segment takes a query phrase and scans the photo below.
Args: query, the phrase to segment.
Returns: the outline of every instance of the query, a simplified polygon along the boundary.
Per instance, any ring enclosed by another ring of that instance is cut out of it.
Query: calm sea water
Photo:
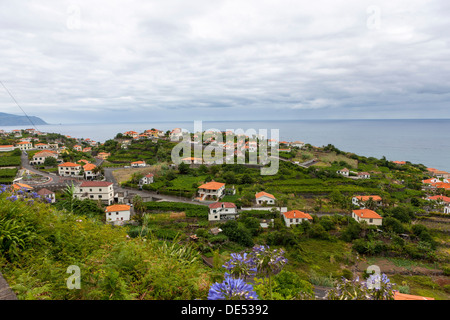
[[[222,130],[253,129],[257,131],[266,130],[270,138],[270,129],[278,129],[280,141],[294,141],[299,140],[317,146],[332,144],[341,150],[352,152],[365,156],[379,158],[384,156],[389,160],[405,160],[450,172],[450,119],[438,120],[308,120],[264,121],[206,121],[202,123],[202,130],[215,129]],[[59,133],[81,138],[90,138],[96,141],[103,142],[114,137],[117,133],[132,130],[139,132],[153,128],[159,129],[164,131],[179,127],[193,132],[195,122],[156,122],[134,123],[41,125],[36,127],[41,131]],[[31,126],[0,127],[7,131],[29,127]]]

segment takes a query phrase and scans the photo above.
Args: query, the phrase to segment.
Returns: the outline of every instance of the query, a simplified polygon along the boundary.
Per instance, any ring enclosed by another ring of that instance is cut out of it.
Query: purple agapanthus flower
[[[281,271],[281,270],[287,262],[287,260],[284,256],[285,252],[283,249],[277,249],[271,250],[269,246],[255,245],[252,250],[253,260],[257,269],[259,274],[266,275],[272,274],[274,275]]]
[[[208,296],[208,300],[257,300],[258,297],[251,284],[246,283],[243,279],[238,278],[236,279],[232,277],[228,274],[225,274],[225,280],[221,283],[216,283],[212,285],[209,291]]]
[[[11,201],[12,202],[16,201],[18,199],[16,195],[12,195],[12,196],[6,198],[6,199]]]
[[[251,255],[247,253],[240,254],[236,253],[231,253],[231,259],[222,266],[231,274],[236,277],[241,278],[241,277],[245,279],[250,276],[255,275],[257,271],[256,267]]]
[[[32,198],[40,198],[40,195],[36,192],[32,192],[31,195]]]

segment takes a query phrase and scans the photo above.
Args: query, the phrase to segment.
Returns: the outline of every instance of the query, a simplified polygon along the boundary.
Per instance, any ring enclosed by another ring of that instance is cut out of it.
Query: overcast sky
[[[317,0],[311,1],[218,0],[76,1],[15,1],[0,1],[0,79],[28,114],[39,116],[50,123],[188,120],[232,120],[363,118],[450,118],[450,1],[414,1]],[[0,86],[0,112],[22,114],[4,89]]]

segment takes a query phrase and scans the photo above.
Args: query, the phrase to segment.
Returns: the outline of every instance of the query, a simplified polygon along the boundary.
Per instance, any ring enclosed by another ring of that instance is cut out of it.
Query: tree
[[[190,166],[187,164],[183,162],[181,162],[178,166],[179,173],[182,174],[188,174],[190,170]]]
[[[55,167],[58,163],[56,159],[56,158],[49,156],[50,157],[46,157],[44,161],[44,166],[47,167]]]
[[[132,202],[134,209],[135,213],[140,217],[138,218],[142,218],[143,214],[145,211],[145,205],[142,198],[138,195],[136,195],[132,198]]]

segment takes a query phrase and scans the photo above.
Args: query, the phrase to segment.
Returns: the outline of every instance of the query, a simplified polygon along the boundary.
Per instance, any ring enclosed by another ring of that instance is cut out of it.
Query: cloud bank
[[[450,118],[448,103],[450,96],[450,19],[450,4],[446,1],[367,1],[361,0],[331,1],[247,0],[183,1],[179,0],[157,1],[41,1],[4,2],[0,4],[0,79],[8,88],[26,112],[54,123],[189,120],[232,120],[377,118]],[[0,92],[0,112],[21,113],[6,92]]]

